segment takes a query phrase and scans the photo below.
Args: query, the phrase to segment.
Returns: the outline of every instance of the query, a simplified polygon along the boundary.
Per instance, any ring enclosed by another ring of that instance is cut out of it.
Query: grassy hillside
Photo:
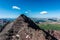
[[[37,25],[41,27],[40,28],[47,30],[60,30],[60,24],[39,24]]]

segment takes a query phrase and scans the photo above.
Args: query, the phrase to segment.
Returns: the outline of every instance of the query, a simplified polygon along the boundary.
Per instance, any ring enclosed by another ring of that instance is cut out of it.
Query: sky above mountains
[[[59,18],[60,16],[60,0],[0,0],[0,18],[15,18],[19,16],[20,14],[24,14],[30,17],[34,17],[43,18],[50,18],[54,17],[55,18]]]

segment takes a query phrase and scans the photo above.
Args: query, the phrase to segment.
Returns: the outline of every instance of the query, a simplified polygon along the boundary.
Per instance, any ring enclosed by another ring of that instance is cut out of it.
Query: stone
[[[21,15],[13,23],[11,27],[11,29],[7,30],[7,33],[3,33],[3,34],[7,34],[7,35],[5,35],[5,37],[8,36],[7,38],[4,38],[4,40],[58,40],[48,32],[43,29],[42,29],[37,25],[30,18],[23,14]],[[0,38],[2,38],[1,40],[3,40],[3,38],[1,37]],[[12,37],[13,35],[14,37]],[[16,37],[16,36],[18,36]],[[19,37],[17,38],[17,37]],[[8,26],[9,27],[9,26]],[[12,29],[12,30],[11,30]],[[3,35],[4,36],[4,35]]]

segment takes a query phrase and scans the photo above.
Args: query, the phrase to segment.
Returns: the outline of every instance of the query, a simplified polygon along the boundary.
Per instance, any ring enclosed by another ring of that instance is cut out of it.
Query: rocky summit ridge
[[[28,17],[23,14],[21,15],[13,22],[9,24],[4,28],[0,34],[0,40],[59,40],[57,39],[48,32],[47,32],[43,29],[42,29],[37,25]],[[4,32],[2,32],[6,29],[9,29],[7,30]]]

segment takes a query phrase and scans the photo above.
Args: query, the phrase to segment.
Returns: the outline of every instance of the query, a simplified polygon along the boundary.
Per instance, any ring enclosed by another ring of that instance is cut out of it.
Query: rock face
[[[3,36],[0,36],[0,40],[58,40],[53,36],[49,34],[49,33],[42,29],[38,26],[29,18],[23,14],[20,16],[14,21],[12,26],[10,26],[10,29],[5,33],[3,33]]]
[[[56,38],[58,39],[56,40],[60,40],[60,31],[54,30],[49,30],[48,32],[53,36]]]

